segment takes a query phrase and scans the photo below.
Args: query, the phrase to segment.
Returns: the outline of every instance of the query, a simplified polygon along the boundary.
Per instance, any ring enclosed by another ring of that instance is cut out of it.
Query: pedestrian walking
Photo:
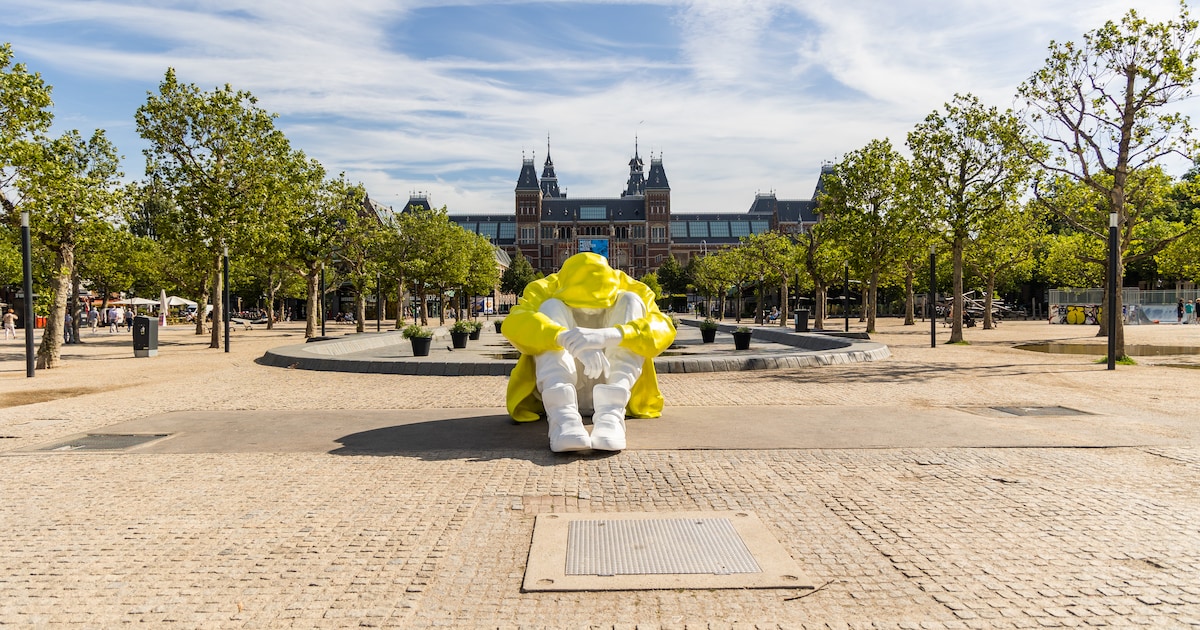
[[[95,334],[99,319],[99,311],[93,304],[88,311],[87,321],[92,334]]]
[[[9,308],[3,316],[3,324],[5,340],[8,340],[9,338],[16,339],[15,330],[15,324],[17,317],[13,309]]]
[[[1177,323],[1182,323],[1184,314],[1184,304],[1182,299],[1179,299],[1177,306]]]

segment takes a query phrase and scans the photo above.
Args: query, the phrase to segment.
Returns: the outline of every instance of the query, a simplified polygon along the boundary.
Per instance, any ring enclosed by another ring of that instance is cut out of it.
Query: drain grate
[[[758,573],[762,571],[728,518],[698,518],[692,519],[606,520],[581,520],[571,522],[568,531],[566,574],[607,576],[620,575],[687,574],[727,575],[734,573]]]
[[[1060,406],[994,406],[990,408],[1003,413],[1018,416],[1062,416],[1085,415],[1093,415],[1087,412]]]
[[[105,451],[122,450],[138,446],[170,436],[172,434],[89,434],[60,442],[37,449],[41,451],[75,451],[79,450],[98,451]]]
[[[537,515],[522,590],[526,591],[582,591],[664,589],[777,588],[813,588],[813,583],[756,516],[748,512],[669,512],[661,513],[557,513]]]

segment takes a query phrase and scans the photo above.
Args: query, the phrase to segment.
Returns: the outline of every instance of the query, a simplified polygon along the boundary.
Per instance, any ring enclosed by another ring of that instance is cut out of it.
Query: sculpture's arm
[[[535,355],[548,351],[561,349],[555,338],[567,329],[538,311],[542,303],[551,297],[553,289],[550,279],[542,279],[528,284],[518,303],[511,310],[509,315],[505,318],[502,328],[502,333],[521,353]]]
[[[653,291],[646,285],[631,278],[624,289],[635,293],[647,305],[647,316],[617,326],[622,335],[620,346],[646,358],[656,357],[669,347],[675,338],[676,332],[671,320],[658,309]]]

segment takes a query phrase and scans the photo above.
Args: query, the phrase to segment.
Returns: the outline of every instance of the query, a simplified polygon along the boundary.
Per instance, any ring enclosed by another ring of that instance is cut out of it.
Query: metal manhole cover
[[[725,518],[698,518],[692,519],[612,520],[583,520],[571,522],[568,529],[567,562],[566,574],[571,575],[594,575],[703,574],[726,575],[733,573],[758,573],[762,571],[729,520]]]
[[[992,409],[1008,414],[1018,416],[1061,416],[1084,415],[1093,415],[1086,412],[1060,406],[993,406]]]
[[[83,436],[56,443],[49,446],[39,448],[38,451],[76,451],[80,450],[99,451],[123,450],[165,438],[172,434],[88,434]]]
[[[794,560],[752,512],[675,512],[671,513],[554,513],[537,515],[523,586],[524,591],[544,591],[757,588],[813,588],[815,584],[802,573]]]

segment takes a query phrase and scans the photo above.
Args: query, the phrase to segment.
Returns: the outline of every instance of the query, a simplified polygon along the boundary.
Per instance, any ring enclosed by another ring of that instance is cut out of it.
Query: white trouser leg
[[[543,353],[534,357],[537,387],[547,414],[549,429],[550,448],[554,452],[567,452],[591,449],[590,438],[584,426],[578,403],[577,388],[578,374],[574,358],[564,350]],[[545,301],[539,310],[556,322],[568,328],[574,327],[574,320],[569,309],[560,300],[553,299]]]
[[[626,449],[625,424],[626,408],[629,402],[632,388],[640,376],[643,368],[644,358],[626,349],[616,346],[605,351],[611,367],[605,383],[593,387],[592,448],[598,450],[619,451]],[[627,292],[621,294],[613,308],[607,313],[605,326],[614,326],[644,317],[647,311],[646,307],[636,295]]]

